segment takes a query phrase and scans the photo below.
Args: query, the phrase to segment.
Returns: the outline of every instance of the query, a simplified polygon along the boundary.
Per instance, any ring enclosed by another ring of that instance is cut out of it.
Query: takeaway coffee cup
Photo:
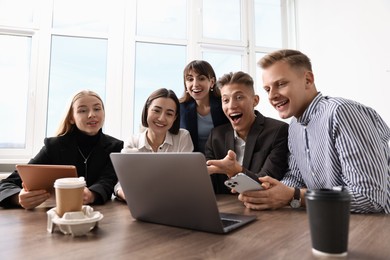
[[[308,190],[305,196],[310,228],[313,254],[317,256],[342,257],[347,256],[348,246],[349,221],[350,213],[350,194],[345,190],[340,191],[327,189],[321,189],[319,190]]]
[[[69,212],[80,211],[82,210],[83,200],[83,191],[86,184],[83,176],[78,178],[61,178],[56,180],[54,184],[56,200],[56,211],[58,216],[61,217],[63,216],[65,212]]]

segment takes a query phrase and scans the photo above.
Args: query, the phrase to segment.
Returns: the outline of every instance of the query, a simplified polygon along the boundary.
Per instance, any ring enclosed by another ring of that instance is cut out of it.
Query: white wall
[[[325,95],[344,97],[358,101],[376,109],[390,127],[390,0],[296,0],[297,38],[297,49],[308,55],[312,61],[317,89]]]

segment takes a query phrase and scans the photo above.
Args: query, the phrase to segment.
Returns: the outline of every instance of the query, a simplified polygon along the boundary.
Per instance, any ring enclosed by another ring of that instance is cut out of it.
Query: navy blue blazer
[[[281,180],[287,171],[288,167],[288,156],[289,152],[288,147],[288,124],[279,120],[265,117],[259,112],[255,110],[256,118],[248,134],[245,147],[243,162],[244,173],[255,178],[268,175],[276,179]],[[223,159],[227,154],[228,150],[234,150],[234,130],[230,124],[226,124],[215,128],[210,133],[205,149],[205,156],[207,160],[214,159]],[[212,174],[211,177],[215,193],[226,193],[231,194],[230,189],[224,185],[224,181],[228,179],[227,175],[223,174]]]
[[[199,151],[198,138],[198,129],[196,104],[195,100],[191,99],[193,100],[180,104],[180,127],[186,129],[190,132],[191,137],[194,147],[194,152],[200,152],[204,153],[204,151]],[[210,110],[214,127],[224,124],[229,123],[228,119],[225,115],[222,109],[221,99],[210,94]]]
[[[123,147],[123,141],[102,133],[88,160],[88,170],[86,173],[84,162],[79,153],[77,144],[75,134],[72,132],[63,136],[47,138],[44,141],[44,145],[38,154],[34,158],[29,161],[29,164],[46,164],[69,165],[76,165],[78,176],[84,176],[86,181],[87,187],[98,195],[94,203],[101,204],[110,199],[113,192],[114,187],[117,182],[117,178],[111,161],[109,155],[112,152],[120,152]],[[0,184],[0,206],[7,207],[12,206],[7,199],[13,195],[20,192],[22,186],[22,182],[20,176],[16,170],[7,178],[2,180]]]

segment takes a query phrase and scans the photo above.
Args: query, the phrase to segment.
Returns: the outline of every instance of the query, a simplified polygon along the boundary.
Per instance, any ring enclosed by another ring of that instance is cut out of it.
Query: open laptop
[[[127,200],[127,204],[133,217],[138,220],[167,225],[215,233],[226,233],[244,225],[256,219],[256,216],[225,213],[219,213],[210,177],[207,171],[205,156],[199,153],[111,153],[111,159]]]

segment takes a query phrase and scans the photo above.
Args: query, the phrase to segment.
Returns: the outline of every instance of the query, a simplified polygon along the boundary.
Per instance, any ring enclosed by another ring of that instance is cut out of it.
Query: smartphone
[[[257,181],[248,176],[243,173],[238,173],[238,174],[229,179],[224,182],[227,187],[236,191],[240,193],[247,191],[255,190],[259,190],[263,189],[259,181]]]

